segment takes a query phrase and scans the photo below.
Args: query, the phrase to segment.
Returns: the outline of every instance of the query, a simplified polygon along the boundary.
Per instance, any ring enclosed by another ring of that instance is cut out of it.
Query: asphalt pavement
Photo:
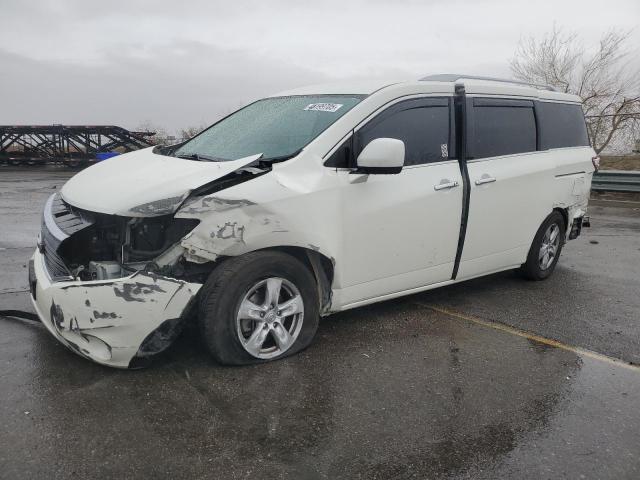
[[[322,320],[315,343],[303,353],[282,361],[253,367],[221,367],[208,357],[194,330],[187,330],[174,346],[147,370],[117,371],[83,360],[57,343],[38,322],[0,316],[0,478],[201,478],[300,479],[513,478],[640,479],[640,204],[599,202],[590,208],[592,227],[566,245],[554,276],[543,282],[527,282],[511,271],[334,315]],[[40,227],[40,209],[49,194],[62,186],[72,172],[61,168],[35,169],[0,167],[0,309],[30,311],[25,268]]]

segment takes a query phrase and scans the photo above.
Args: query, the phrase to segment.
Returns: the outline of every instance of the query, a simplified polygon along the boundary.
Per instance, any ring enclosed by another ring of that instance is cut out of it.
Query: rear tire
[[[521,267],[521,271],[526,278],[537,281],[543,280],[549,277],[553,272],[558,261],[564,243],[566,228],[563,216],[557,211],[553,211],[542,223],[535,236],[528,255],[527,260]]]
[[[286,357],[295,354],[308,346],[314,337],[319,321],[318,293],[315,278],[306,266],[293,256],[277,251],[260,251],[229,259],[214,269],[200,292],[199,313],[200,330],[205,343],[212,356],[221,364],[238,365],[261,363]]]

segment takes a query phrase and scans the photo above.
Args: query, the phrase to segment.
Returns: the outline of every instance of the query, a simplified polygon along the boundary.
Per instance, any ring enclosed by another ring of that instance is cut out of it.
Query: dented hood
[[[194,189],[228,174],[258,159],[260,154],[232,161],[218,162],[198,161],[166,156],[153,153],[154,146],[108,159],[79,172],[64,185],[61,191],[62,198],[71,205],[81,209],[100,213],[144,217],[155,216],[173,213],[189,194]]]

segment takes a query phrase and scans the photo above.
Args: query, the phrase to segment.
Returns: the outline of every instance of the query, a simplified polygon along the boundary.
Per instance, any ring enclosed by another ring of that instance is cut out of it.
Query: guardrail
[[[627,171],[605,170],[601,170],[594,174],[592,182],[592,190],[597,191],[639,192],[640,192],[640,171]]]

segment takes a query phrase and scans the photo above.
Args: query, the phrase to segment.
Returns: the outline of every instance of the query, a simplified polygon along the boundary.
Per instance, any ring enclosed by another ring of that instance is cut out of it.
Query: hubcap
[[[554,223],[548,227],[543,238],[539,254],[539,265],[542,271],[548,269],[552,264],[556,257],[560,241],[560,229],[558,225]]]
[[[274,358],[287,351],[295,342],[302,326],[304,315],[304,307],[302,298],[297,287],[287,280],[279,277],[271,277],[257,283],[248,290],[239,304],[236,323],[238,337],[245,350],[254,357],[264,359]]]

